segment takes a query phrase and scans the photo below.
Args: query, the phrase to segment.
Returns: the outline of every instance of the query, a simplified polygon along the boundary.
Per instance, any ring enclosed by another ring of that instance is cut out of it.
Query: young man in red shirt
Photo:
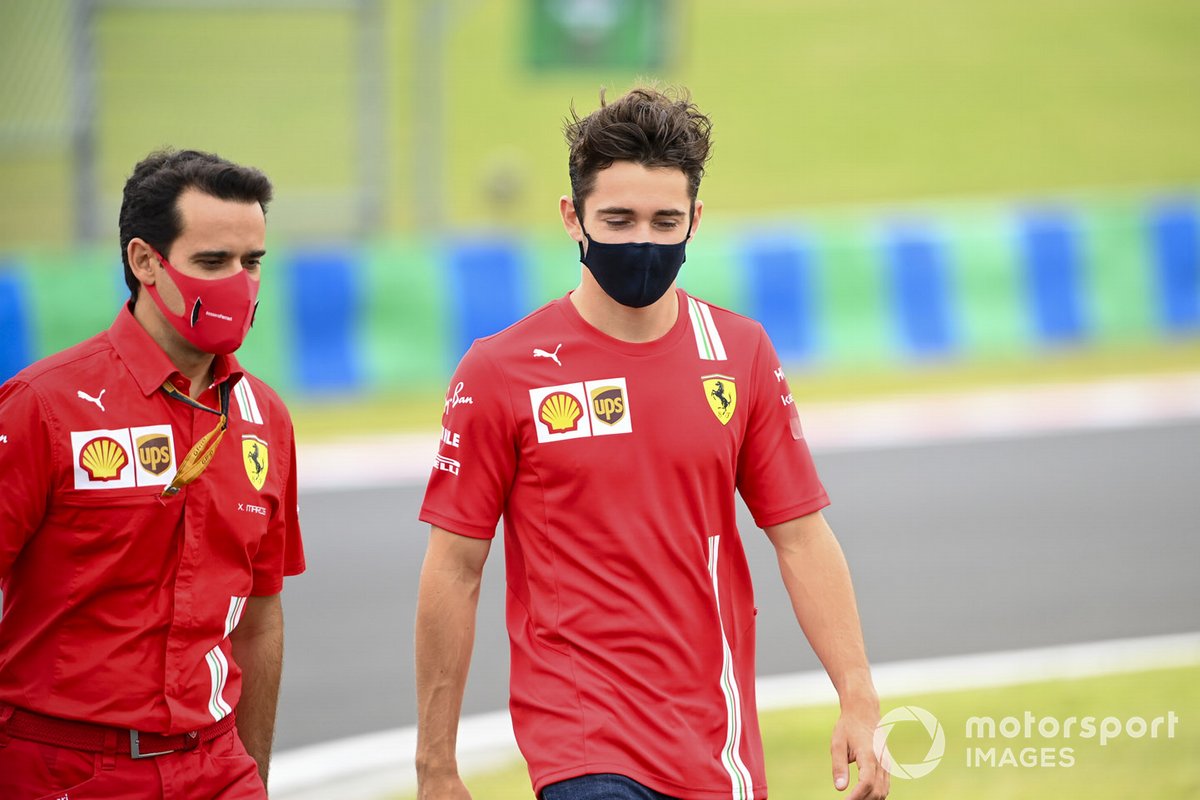
[[[696,196],[709,150],[709,121],[688,99],[637,88],[567,127],[572,195],[559,200],[564,227],[579,246],[583,266],[579,288],[496,335],[475,342],[458,367],[445,407],[442,441],[420,516],[433,527],[421,579],[416,628],[419,798],[459,800],[470,796],[456,770],[455,735],[471,650],[480,575],[498,519],[504,518],[512,721],[535,788],[542,800],[760,800],[768,795],[755,704],[753,591],[735,520],[735,491],[740,494],[774,546],[799,623],[838,690],[843,710],[831,742],[834,784],[847,789],[849,760],[859,764],[854,800],[885,797],[889,782],[871,750],[878,710],[849,575],[840,547],[820,512],[828,501],[816,474],[782,368],[761,325],[674,288],[686,247],[700,229],[703,206]]]
[[[265,247],[265,210],[273,189],[264,174],[202,152],[155,152],[137,166],[126,184],[119,223],[125,277],[132,295],[108,331],[30,366],[0,388],[0,583],[5,600],[0,625],[0,798],[201,798],[249,800],[264,798],[281,668],[283,624],[280,596],[284,577],[305,569],[298,519],[293,429],[287,410],[275,392],[241,368],[234,355],[253,321]]]

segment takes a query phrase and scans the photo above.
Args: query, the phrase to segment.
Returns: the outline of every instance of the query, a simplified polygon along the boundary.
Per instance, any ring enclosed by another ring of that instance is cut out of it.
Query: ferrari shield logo
[[[243,448],[244,464],[248,478],[255,489],[261,491],[265,483],[269,465],[268,454],[268,443],[252,435],[243,435]]]
[[[718,375],[711,375],[702,377],[704,391],[710,407],[717,418],[723,425],[727,425],[735,412],[737,401],[737,394],[734,380],[728,376]]]

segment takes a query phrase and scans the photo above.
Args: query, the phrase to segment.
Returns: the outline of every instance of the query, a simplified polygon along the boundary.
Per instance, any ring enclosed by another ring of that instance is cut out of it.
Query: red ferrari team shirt
[[[748,568],[735,522],[735,490],[740,492],[759,526],[774,525],[817,511],[828,502],[813,465],[780,362],[760,324],[678,292],[679,320],[663,338],[649,343],[628,343],[606,336],[583,321],[567,297],[552,302],[505,331],[475,343],[461,362],[446,397],[441,442],[420,519],[460,535],[489,539],[503,516],[507,577],[507,626],[511,641],[511,709],[517,739],[528,762],[535,789],[581,774],[613,772],[625,775],[663,793],[682,798],[765,798],[766,786],[754,691],[754,601]]]
[[[293,428],[284,404],[269,387],[242,370],[233,357],[216,357],[214,384],[199,399],[206,406],[219,408],[218,384],[231,384],[228,428],[211,463],[197,480],[172,497],[160,497],[192,445],[216,426],[219,417],[171,398],[161,389],[168,379],[186,395],[190,386],[126,308],[108,331],[26,369],[0,388],[0,582],[4,603],[0,626],[0,702],[58,717],[171,734],[203,728],[231,713],[241,694],[241,673],[231,656],[230,637],[250,597],[280,593],[284,576],[303,572],[304,560],[298,520]]]

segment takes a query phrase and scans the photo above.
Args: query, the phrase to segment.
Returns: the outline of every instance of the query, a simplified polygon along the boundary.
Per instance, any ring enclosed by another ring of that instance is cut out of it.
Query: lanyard
[[[204,471],[212,460],[227,428],[231,383],[228,379],[217,387],[220,400],[220,410],[213,409],[194,400],[181,392],[167,380],[161,388],[168,396],[193,408],[217,415],[219,419],[217,426],[195,443],[180,463],[172,482],[163,490],[162,497],[174,496],[185,486],[196,480]]]

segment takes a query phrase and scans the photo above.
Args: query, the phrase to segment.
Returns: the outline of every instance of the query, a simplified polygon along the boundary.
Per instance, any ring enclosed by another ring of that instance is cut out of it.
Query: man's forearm
[[[453,546],[469,543],[442,538],[455,535],[436,531],[421,573],[415,630],[415,668],[418,720],[416,763],[419,780],[457,776],[456,747],[457,729],[474,640],[476,615],[481,575],[473,564],[466,565],[448,555],[439,545],[448,543]]]
[[[860,701],[877,704],[864,644],[860,621],[848,567],[839,544],[822,515],[818,513],[766,530],[776,548],[782,577],[796,616],[807,639],[829,675],[843,703]]]
[[[250,598],[242,622],[231,637],[234,659],[242,671],[242,693],[236,710],[238,733],[248,752],[257,762],[263,783],[267,783],[274,732],[283,656],[283,623],[282,610],[278,596],[267,598]]]

